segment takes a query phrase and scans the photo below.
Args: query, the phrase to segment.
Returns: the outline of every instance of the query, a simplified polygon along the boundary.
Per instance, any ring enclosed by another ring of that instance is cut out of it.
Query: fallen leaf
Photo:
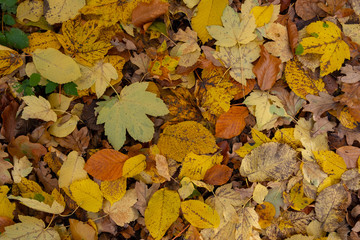
[[[323,117],[325,118],[320,118],[319,120],[315,122],[311,133],[312,137],[315,137],[322,134],[326,133],[330,131],[334,131],[334,127],[336,127],[336,123],[329,121],[327,117]]]
[[[4,185],[2,186],[0,186],[0,216],[2,216],[10,219],[11,221],[14,217],[13,212],[16,208],[15,205],[15,203],[11,203],[7,197],[7,194],[9,190],[10,190],[8,186]]]
[[[79,130],[75,129],[71,134],[63,138],[55,138],[58,143],[63,147],[67,148],[83,153],[86,149],[88,147],[90,140],[89,132],[87,128],[88,127],[83,127]]]
[[[151,235],[157,240],[161,239],[172,224],[175,222],[179,215],[180,209],[180,198],[177,192],[173,191],[164,188],[159,190],[153,194],[148,203],[148,205],[145,211],[145,224]]]
[[[359,159],[360,155],[360,148],[352,146],[343,146],[341,147],[336,149],[336,153],[343,158],[345,162],[348,169],[355,168],[356,168],[358,159]]]
[[[71,235],[74,240],[80,240],[84,239],[93,240],[97,239],[97,231],[90,225],[86,223],[79,221],[75,219],[69,219]]]
[[[8,152],[13,156],[15,156],[19,158],[26,156],[30,159],[34,159],[36,162],[40,160],[40,157],[46,154],[47,152],[46,148],[42,145],[38,143],[33,143],[29,141],[29,137],[25,136],[22,135],[12,140],[8,146]]]
[[[323,150],[321,151],[315,151],[313,152],[315,159],[321,167],[324,172],[328,174],[331,178],[336,179],[340,179],[342,174],[347,170],[347,167],[345,162],[341,156],[332,151]]]
[[[0,76],[8,75],[23,65],[23,61],[21,58],[19,53],[9,48],[6,48],[6,46],[4,50],[4,47],[0,45],[1,46],[0,51]]]
[[[132,12],[132,22],[134,26],[142,28],[143,27],[145,31],[151,24],[154,20],[168,12],[169,3],[160,1],[161,0],[153,0],[149,3],[140,2],[137,6]]]
[[[214,153],[217,149],[214,136],[204,127],[199,123],[192,121],[185,121],[180,123],[168,126],[164,130],[160,137],[158,142],[158,146],[162,154],[167,157],[175,160],[179,162],[182,162],[188,153],[192,152],[199,155],[202,154],[207,154]]]
[[[206,28],[206,26],[215,25],[220,25],[221,23],[221,16],[223,13],[223,11],[228,4],[228,0],[201,0],[199,4],[198,5],[198,14],[194,17],[191,20],[192,27],[197,33],[200,39],[203,43],[207,42],[211,37]]]
[[[43,5],[44,5],[42,1],[36,1],[25,0],[25,1],[20,3],[17,8],[16,14],[16,18],[22,23],[23,23],[25,19],[35,22],[39,21],[41,16],[43,15]]]
[[[246,107],[238,106],[233,106],[225,113],[221,114],[217,121],[216,120],[215,132],[215,136],[218,137],[228,139],[232,138],[238,135],[242,132],[246,125],[245,120],[249,113]]]
[[[290,60],[293,56],[290,45],[289,41],[290,37],[290,33],[288,31],[286,27],[278,23],[272,23],[266,30],[266,34],[267,38],[274,40],[273,42],[268,42],[263,45],[268,52],[272,55],[276,56],[280,58],[282,62],[286,62]],[[297,41],[296,39],[296,43],[297,45]],[[294,34],[296,33],[291,33]]]
[[[101,184],[101,191],[103,194],[105,199],[107,199],[110,203],[112,205],[116,202],[122,199],[126,192],[127,182],[125,177],[121,177],[117,179],[112,181],[102,181]]]
[[[14,182],[17,183],[21,182],[22,177],[26,177],[30,174],[33,169],[32,164],[28,159],[26,156],[25,156],[19,159],[15,155],[13,161],[14,166],[12,172],[11,172]]]
[[[291,147],[286,144],[283,144],[271,142],[269,143],[265,143],[254,149],[250,154],[246,155],[241,164],[240,171],[241,175],[248,178],[252,182],[258,181],[281,180],[289,178],[294,172],[296,168],[296,153]]]
[[[28,239],[34,239],[39,238],[46,240],[59,240],[61,239],[58,232],[54,228],[50,227],[45,228],[45,223],[41,220],[34,217],[19,215],[19,219],[22,223],[17,223],[13,225],[5,227],[5,231],[2,235],[2,238],[7,239],[25,239],[24,236]]]
[[[2,185],[12,183],[11,175],[10,174],[8,169],[11,169],[13,166],[10,162],[3,159],[4,158],[8,157],[8,154],[4,152],[4,151],[0,149],[0,185]]]
[[[255,210],[259,217],[259,224],[263,230],[264,229],[265,229],[271,225],[273,221],[275,214],[276,213],[275,208],[272,204],[268,202],[263,202],[265,203],[260,204],[255,207]]]
[[[29,47],[22,49],[25,53],[31,54],[33,52],[37,49],[42,49],[51,48],[56,49],[58,50],[61,46],[58,40],[57,39],[56,34],[52,31],[48,30],[47,32],[35,32],[31,34],[28,36],[29,40]],[[32,3],[41,3],[43,2],[37,1],[32,1]],[[33,14],[34,9],[32,9],[31,12]],[[20,4],[18,7],[18,11],[20,9],[19,8]],[[24,2],[30,2],[28,0]]]
[[[317,16],[320,17],[324,17],[327,15],[326,14],[318,5],[319,3],[323,3],[326,1],[324,0],[314,0],[316,1],[310,0],[298,0],[295,4],[295,8],[296,12],[302,19],[306,21],[311,19]]]
[[[91,175],[96,178],[100,180],[105,180],[112,181],[117,179],[122,176],[124,163],[128,158],[128,156],[121,153],[112,149],[104,149],[97,152],[90,157],[86,162],[84,169]]]
[[[189,200],[181,202],[181,209],[185,219],[193,226],[199,228],[216,228],[218,227],[220,223],[220,219],[219,215],[216,210],[213,209],[208,205],[199,200]]]
[[[59,176],[59,187],[62,188],[68,188],[71,184],[71,183],[76,181],[78,180],[82,180],[88,178],[87,172],[84,169],[85,162],[83,158],[79,156],[79,152],[73,151],[68,154],[67,158],[64,162],[60,169],[58,174]]]
[[[101,191],[100,190],[99,185],[90,179],[81,179],[83,180],[79,180],[72,182],[69,188],[72,196],[76,203],[82,208],[87,211],[92,212],[97,212],[101,210],[103,203],[103,195]]]
[[[302,183],[303,182],[298,182],[291,188],[289,194],[284,194],[284,198],[290,203],[290,207],[295,210],[297,211],[301,211],[302,210],[306,207],[310,205],[314,200],[314,199],[309,198],[304,195],[304,187]]]
[[[22,98],[27,105],[23,110],[22,117],[23,119],[27,120],[30,118],[40,119],[46,121],[54,121],[54,123],[57,119],[57,116],[55,112],[51,109],[51,105],[50,104],[46,99],[41,96],[40,95],[38,99],[36,96],[25,96]]]
[[[125,195],[118,201],[111,205],[108,201],[104,203],[104,212],[108,214],[109,214],[110,218],[119,226],[123,226],[128,223],[137,219],[138,217],[138,212],[133,206],[136,202],[137,200],[136,191],[133,189],[126,191]]]
[[[207,170],[203,179],[204,182],[208,184],[215,185],[223,185],[227,182],[228,182],[234,170],[225,165],[214,165],[214,166]]]
[[[253,71],[257,78],[257,81],[260,88],[263,91],[271,89],[277,79],[277,76],[280,70],[279,65],[280,67],[281,61],[281,60],[275,57],[268,53],[268,52],[262,44],[260,47],[261,48],[260,57],[258,61],[254,67],[253,66]]]
[[[154,131],[153,122],[145,115],[160,116],[166,115],[169,112],[166,106],[162,100],[156,97],[156,95],[147,91],[148,83],[144,82],[140,83],[134,83],[129,86],[127,86],[120,92],[120,98],[114,97],[106,101],[98,102],[99,107],[95,108],[99,114],[97,120],[97,124],[105,123],[105,133],[108,137],[110,142],[114,147],[114,149],[120,149],[124,144],[126,137],[126,130],[136,140],[144,142],[150,141],[153,137]],[[127,114],[127,119],[122,117]]]
[[[155,155],[156,167],[157,171],[159,175],[165,178],[170,182],[171,176],[169,173],[169,169],[168,162],[165,156],[158,154]]]
[[[335,108],[339,105],[334,101],[334,97],[325,92],[321,92],[320,91],[319,96],[311,95],[307,95],[306,97],[309,102],[309,104],[305,105],[303,110],[308,112],[312,112],[314,120],[317,121],[320,119],[322,114],[327,111],[333,109],[337,109]]]
[[[341,73],[347,75],[340,78],[342,82],[347,83],[355,83],[359,81],[360,81],[360,66],[351,66],[350,64],[346,64],[345,66],[341,68]]]
[[[274,5],[272,4],[271,4],[267,6],[256,6],[252,8],[251,12],[254,16],[256,20],[256,23],[257,27],[261,27],[265,25],[267,23],[269,23],[272,17],[274,9]]]
[[[146,166],[146,156],[142,154],[140,154],[133,157],[126,159],[123,165],[122,170],[122,176],[126,177],[127,178],[133,177],[145,170]]]
[[[1,114],[2,122],[3,123],[1,127],[1,133],[6,139],[6,140],[10,142],[15,136],[16,134],[16,114],[19,107],[19,105],[14,99],[9,105],[5,107],[5,108]]]
[[[76,17],[79,13],[78,11],[83,7],[86,5],[85,0],[78,0],[74,1],[66,0],[61,1],[57,0],[45,0],[44,7],[44,15],[48,23],[52,25],[56,23],[60,23]]]
[[[343,185],[339,183],[331,186],[321,191],[316,200],[315,207],[316,217],[322,224],[324,231],[329,232],[335,231],[339,227],[340,227],[343,222],[345,218],[347,205],[348,194],[346,190],[344,189]]]

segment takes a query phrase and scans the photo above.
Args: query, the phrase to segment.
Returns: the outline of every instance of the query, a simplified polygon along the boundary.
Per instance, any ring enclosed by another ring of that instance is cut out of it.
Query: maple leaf
[[[215,56],[222,61],[226,68],[230,68],[230,75],[238,82],[246,86],[246,79],[250,79],[255,77],[255,76],[252,70],[253,66],[252,62],[258,58],[260,54],[260,48],[258,42],[251,42],[244,45],[239,45],[231,47],[220,47],[220,51],[215,53]]]
[[[78,63],[88,66],[92,66],[96,61],[103,59],[107,51],[113,46],[108,42],[98,40],[100,34],[103,27],[98,22],[94,21],[89,21],[84,24],[81,23],[81,19],[77,18],[76,20],[70,20],[63,23],[62,28],[62,34],[57,35],[58,40],[63,47],[66,54],[70,55],[75,58]]]
[[[223,12],[221,19],[222,23],[224,27],[219,26],[215,25],[207,27],[207,30],[211,36],[217,40],[215,43],[216,45],[224,47],[231,47],[237,44],[246,44],[250,42],[256,38],[256,35],[254,33],[256,27],[255,20],[254,16],[250,14],[244,19],[240,22],[240,19],[237,13],[230,6],[226,6]]]
[[[293,57],[289,42],[289,40],[288,31],[286,27],[278,23],[272,23],[266,30],[266,37],[271,39],[275,41],[271,42],[268,42],[264,44],[264,46],[272,55],[280,57],[280,58],[282,62],[287,62]]]
[[[22,114],[22,118],[26,120],[30,118],[43,119],[41,120],[48,121],[55,121],[57,120],[57,116],[55,112],[51,109],[51,105],[50,104],[46,99],[41,96],[40,95],[38,99],[36,96],[25,96],[22,98],[27,105],[24,109],[23,113]]]
[[[160,116],[166,115],[169,112],[166,106],[161,99],[158,99],[154,93],[147,92],[148,83],[145,82],[141,83],[135,83],[129,86],[124,87],[120,94],[119,98],[114,97],[100,103],[96,110],[99,113],[97,121],[98,124],[105,123],[105,133],[108,137],[110,142],[114,147],[114,149],[120,149],[124,144],[126,137],[126,130],[136,140],[144,142],[150,141],[153,137],[154,131],[153,122],[145,115]]]
[[[349,46],[342,40],[341,35],[341,31],[334,23],[327,21],[326,22],[320,21],[312,23],[306,27],[307,33],[313,37],[309,37],[303,38],[301,42],[296,49],[296,54],[301,55],[308,53],[312,53],[321,54],[322,56],[320,60],[320,75],[324,76],[332,72],[340,69],[342,64],[345,59],[350,59],[350,53]]]
[[[59,233],[54,229],[50,227],[45,228],[45,223],[41,220],[34,217],[19,215],[19,219],[22,223],[17,223],[13,225],[5,227],[5,231],[2,235],[2,239],[10,240],[21,239],[34,239],[55,240],[61,240]]]

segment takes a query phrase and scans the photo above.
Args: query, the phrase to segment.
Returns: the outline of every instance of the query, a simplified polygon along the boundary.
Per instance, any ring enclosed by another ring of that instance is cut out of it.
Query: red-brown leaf
[[[242,106],[232,106],[228,112],[221,114],[216,123],[215,130],[215,136],[218,137],[222,138],[229,139],[236,136],[240,134],[245,127],[246,123],[245,122],[245,117],[247,117],[249,113],[247,108]]]
[[[260,58],[256,64],[253,68],[253,71],[257,78],[258,84],[261,90],[269,90],[275,83],[278,72],[279,74],[280,69],[279,67],[281,63],[281,61],[279,58],[275,57],[268,53],[268,52],[263,45],[260,45],[261,49]]]
[[[1,134],[5,137],[7,141],[11,141],[12,138],[15,137],[16,133],[16,113],[19,107],[19,105],[14,99],[9,105],[5,107],[4,111],[2,112],[1,116],[3,120],[3,125],[1,128]]]
[[[215,165],[207,171],[204,177],[203,181],[206,183],[213,185],[222,185],[226,183],[230,178],[232,174],[233,170],[227,166],[225,165]]]
[[[0,216],[0,233],[4,233],[5,231],[5,227],[15,224],[15,222],[13,220],[9,218],[4,216]]]
[[[150,3],[142,3],[144,2],[139,3],[132,13],[132,23],[137,27],[142,27],[146,24],[148,25],[147,27],[151,25],[149,23],[153,22],[155,19],[168,12],[169,3],[165,3],[160,0],[154,0]]]
[[[122,176],[122,170],[124,163],[128,158],[128,156],[117,151],[112,149],[104,149],[97,152],[90,157],[87,161],[84,168],[89,174],[98,179],[103,181],[107,180],[108,181],[112,181],[117,179]]]
[[[47,153],[47,149],[42,145],[38,143],[33,143],[29,141],[29,137],[27,136],[22,135],[11,141],[8,147],[8,152],[13,156],[15,156],[19,158],[26,156],[30,159],[34,159],[36,162],[40,160],[40,157],[46,154]]]
[[[295,53],[295,48],[297,47],[298,41],[298,31],[295,23],[289,19],[288,18],[287,25],[287,30],[288,34],[289,42],[290,47],[293,53]]]

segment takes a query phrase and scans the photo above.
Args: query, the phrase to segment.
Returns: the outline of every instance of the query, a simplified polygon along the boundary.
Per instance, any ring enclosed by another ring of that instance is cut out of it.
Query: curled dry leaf
[[[137,27],[142,27],[146,30],[151,24],[155,19],[168,12],[169,3],[162,2],[161,0],[154,0],[150,3],[145,3],[143,2],[138,4],[137,7],[133,10],[132,15],[132,23]]]
[[[117,179],[121,177],[123,173],[123,167],[124,163],[128,158],[128,156],[121,153],[115,150],[109,149],[104,149],[97,152],[90,157],[87,161],[84,168],[88,173],[94,177],[103,181],[105,180],[112,181]]]
[[[221,114],[219,118],[216,123],[215,130],[216,131],[215,136],[223,138],[228,139],[232,138],[240,134],[245,127],[246,123],[245,124],[245,119],[248,115],[249,113],[246,107],[240,106],[234,106],[230,108],[230,110],[225,113]]]
[[[277,78],[278,72],[279,74],[280,69],[279,67],[281,63],[280,59],[273,56],[267,51],[263,45],[262,46],[261,44],[260,49],[261,47],[260,58],[256,64],[253,68],[253,71],[257,78],[258,84],[263,91],[268,90],[274,85]]]

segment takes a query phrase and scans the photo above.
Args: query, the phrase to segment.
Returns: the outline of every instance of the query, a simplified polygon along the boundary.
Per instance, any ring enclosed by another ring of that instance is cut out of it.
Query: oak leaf
[[[112,181],[117,179],[122,176],[123,172],[123,167],[124,163],[128,158],[128,156],[121,153],[112,149],[104,149],[97,152],[90,157],[85,164],[84,168],[88,173],[96,178],[104,181],[105,180]]]
[[[153,122],[145,115],[157,116],[161,116],[165,115],[169,112],[166,106],[162,100],[156,97],[156,94],[146,91],[148,83],[145,82],[141,83],[134,83],[129,86],[124,87],[120,94],[119,98],[115,97],[109,99],[98,103],[99,107],[95,108],[99,114],[97,120],[97,124],[105,123],[105,134],[109,137],[109,142],[113,145],[114,149],[120,149],[123,145],[126,139],[126,130],[136,140],[144,142],[150,141],[153,137],[154,131]],[[122,117],[126,114],[126,118]]]
[[[313,113],[313,116],[315,121],[319,120],[322,114],[327,111],[331,109],[336,109],[336,108],[338,104],[334,101],[334,97],[325,92],[321,92],[320,91],[319,96],[312,95],[308,95],[306,96],[310,103],[304,106],[304,111],[311,112]]]
[[[345,83],[355,83],[359,81],[360,81],[360,66],[351,66],[350,64],[346,64],[345,66],[341,68],[341,73],[347,75],[341,77],[340,80]]]
[[[335,71],[340,69],[345,59],[350,59],[350,53],[349,46],[342,40],[340,28],[333,23],[329,21],[324,22],[322,21],[318,21],[313,23],[312,23],[306,27],[307,33],[312,37],[307,37],[302,39],[302,40],[296,49],[296,54],[301,55],[309,53],[321,54],[322,56],[320,60],[320,76],[324,76]]]
[[[188,153],[192,152],[199,155],[202,154],[207,154],[214,153],[217,149],[214,136],[204,127],[199,123],[192,121],[185,121],[180,123],[169,126],[166,127],[160,137],[158,142],[158,146],[162,154],[179,162],[182,162]]]

